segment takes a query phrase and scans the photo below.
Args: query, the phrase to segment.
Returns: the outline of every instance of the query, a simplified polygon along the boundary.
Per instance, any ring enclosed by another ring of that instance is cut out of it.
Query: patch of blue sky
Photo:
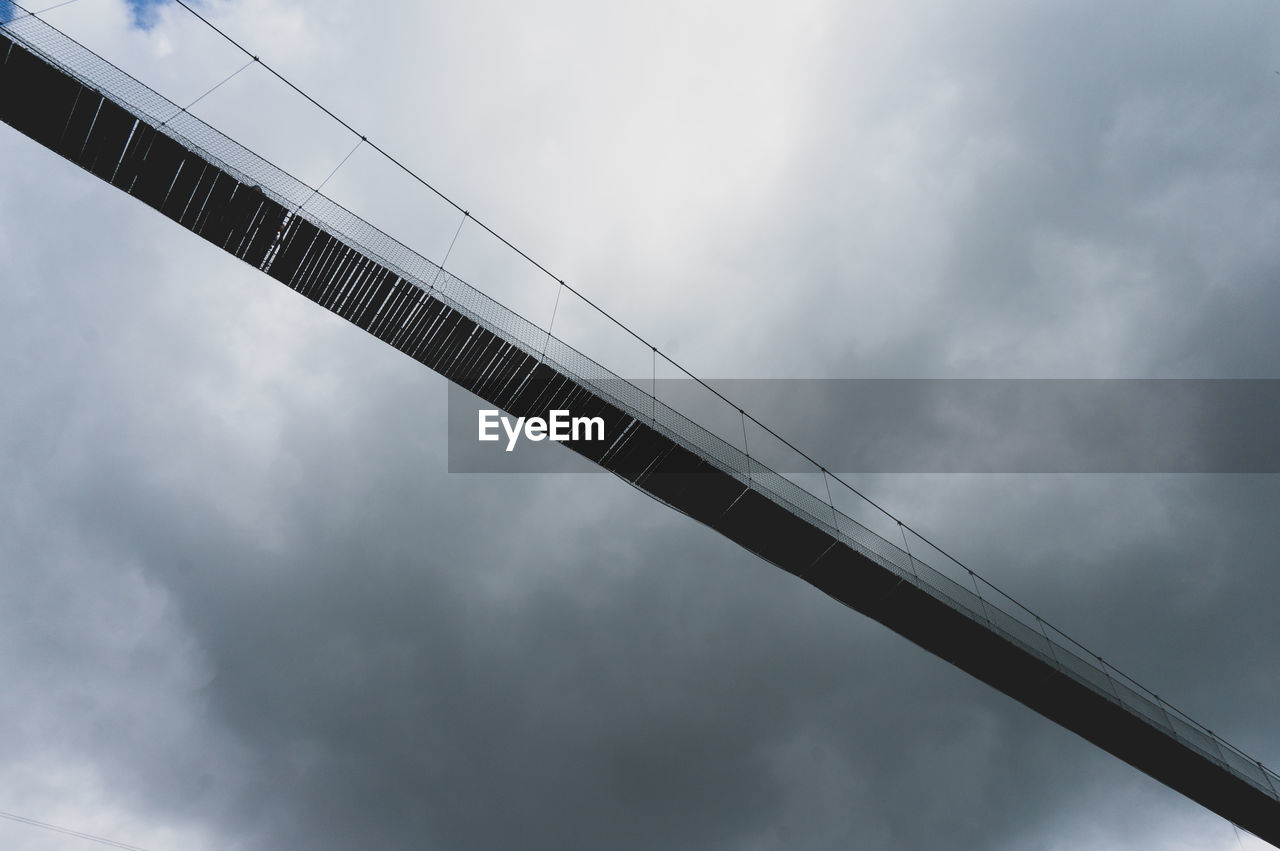
[[[155,23],[154,9],[169,0],[127,0],[128,5],[132,12],[135,26],[144,29],[148,29]],[[8,23],[23,14],[13,3],[0,0],[0,25]],[[41,10],[50,8],[54,4],[46,0],[43,4],[38,0],[29,0],[22,5],[27,11],[38,14]]]
[[[134,25],[142,29],[149,29],[155,24],[155,9],[169,0],[128,0],[128,5],[133,13]]]

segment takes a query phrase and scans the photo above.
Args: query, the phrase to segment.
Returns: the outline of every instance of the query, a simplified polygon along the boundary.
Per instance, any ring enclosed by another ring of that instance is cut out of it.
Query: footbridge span
[[[14,129],[513,416],[543,416],[554,408],[603,418],[610,441],[569,441],[570,448],[648,494],[930,651],[1272,844],[1280,846],[1280,777],[999,593],[969,590],[838,510],[833,503],[801,487],[618,376],[227,137],[15,4],[0,0],[0,118]]]

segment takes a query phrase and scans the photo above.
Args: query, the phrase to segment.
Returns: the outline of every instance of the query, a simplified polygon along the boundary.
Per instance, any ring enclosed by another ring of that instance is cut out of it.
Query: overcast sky
[[[154,849],[399,848],[1238,849],[1227,822],[610,476],[447,474],[445,380],[4,126],[0,134],[0,760],[0,809]],[[535,256],[701,374],[712,377],[1279,377],[1280,9],[1274,2],[708,2],[218,0],[203,7],[254,51]],[[1266,764],[1280,766],[1279,478],[1247,475],[882,475],[854,477],[865,490],[1124,670]],[[46,17],[180,104],[190,102],[245,60],[174,4],[81,0]],[[354,141],[252,67],[192,110],[314,185],[344,157]],[[325,189],[432,258],[442,256],[459,218],[361,149]],[[554,286],[464,227],[449,267],[542,324],[552,315]],[[555,327],[628,375],[648,370],[648,353],[625,348],[567,299]],[[88,848],[85,841],[0,821],[0,846],[19,850]]]

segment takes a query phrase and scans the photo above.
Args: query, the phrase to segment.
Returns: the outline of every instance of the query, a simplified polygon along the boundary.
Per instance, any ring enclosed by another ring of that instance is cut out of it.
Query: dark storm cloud
[[[150,847],[601,847],[1023,848],[1235,846],[1229,827],[1185,799],[610,478],[447,476],[443,381],[3,128],[6,167],[0,213],[4,271],[3,513],[6,711],[4,791],[37,816],[71,798],[60,820]],[[743,268],[685,248],[696,267],[678,272],[702,321],[671,315],[661,280],[638,301],[650,328],[678,327],[690,365],[721,363],[714,347],[732,339],[746,372],[788,375],[1268,375],[1274,187],[1265,154],[1275,138],[1271,60],[1276,17],[1268,8],[965,5],[959,13],[905,9],[878,21],[829,13],[812,113],[802,110],[776,201],[743,235],[690,219],[719,256],[750,237]],[[879,477],[856,481],[1122,668],[1272,765],[1280,762],[1274,613],[1277,485],[1270,477]],[[480,187],[521,169],[539,138],[525,117],[432,95],[446,136],[450,118],[484,134],[485,158],[447,157],[456,183]],[[451,19],[465,46],[421,28],[447,58],[482,54],[508,35]],[[652,245],[640,239],[615,266],[652,264]],[[452,79],[482,105],[491,78]],[[385,74],[333,93],[360,103]],[[296,38],[299,74],[325,64]],[[628,106],[585,100],[609,124]],[[538,174],[509,189],[516,199],[537,195]],[[596,236],[591,209],[565,231]],[[344,51],[373,37],[353,20]],[[551,145],[539,152],[551,173],[561,164]],[[260,9],[264,28],[290,17]],[[845,73],[860,55],[870,76]],[[415,61],[388,50],[388,67]]]
[[[829,114],[781,198],[795,227],[783,234],[752,233],[752,241],[804,247],[776,253],[787,262],[765,269],[771,308],[796,307],[786,333],[770,328],[769,346],[793,339],[847,342],[810,368],[824,375],[836,359],[839,377],[936,375],[1018,377],[1266,375],[1273,343],[1262,318],[1276,270],[1268,245],[1276,225],[1276,179],[1266,162],[1277,128],[1272,11],[1258,4],[1238,5],[1210,24],[1194,6],[1139,4],[1104,10],[1086,3],[1027,8],[996,2],[919,15],[906,37],[889,30],[891,58],[851,49],[831,61],[830,80],[876,78],[879,95],[871,106],[830,83]],[[803,280],[823,280],[822,288],[801,287]]]

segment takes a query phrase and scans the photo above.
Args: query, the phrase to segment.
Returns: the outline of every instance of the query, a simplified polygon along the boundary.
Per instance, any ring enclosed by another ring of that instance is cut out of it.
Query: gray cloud
[[[0,130],[0,322],[0,472],[0,677],[1,808],[154,848],[403,847],[1019,848],[1236,847],[1230,826],[1082,741],[610,478],[446,475],[444,381],[6,129]],[[257,2],[214,8],[278,65],[705,375],[1272,377],[1274,273],[1275,12],[1269,7],[967,4],[860,8],[661,4],[644,13],[575,3],[435,6]],[[859,476],[857,483],[1113,662],[1266,762],[1278,765],[1275,482],[1266,476]],[[194,96],[239,63],[169,5],[138,32],[123,2],[48,16],[175,97]],[[247,72],[198,109],[309,179],[320,179],[350,146]],[[433,255],[442,252],[457,222],[427,201],[383,188],[377,167],[357,158],[334,192]],[[554,292],[463,231],[459,271],[546,322]],[[556,328],[625,365],[636,354],[567,310]],[[24,826],[3,825],[7,848],[75,848]]]

